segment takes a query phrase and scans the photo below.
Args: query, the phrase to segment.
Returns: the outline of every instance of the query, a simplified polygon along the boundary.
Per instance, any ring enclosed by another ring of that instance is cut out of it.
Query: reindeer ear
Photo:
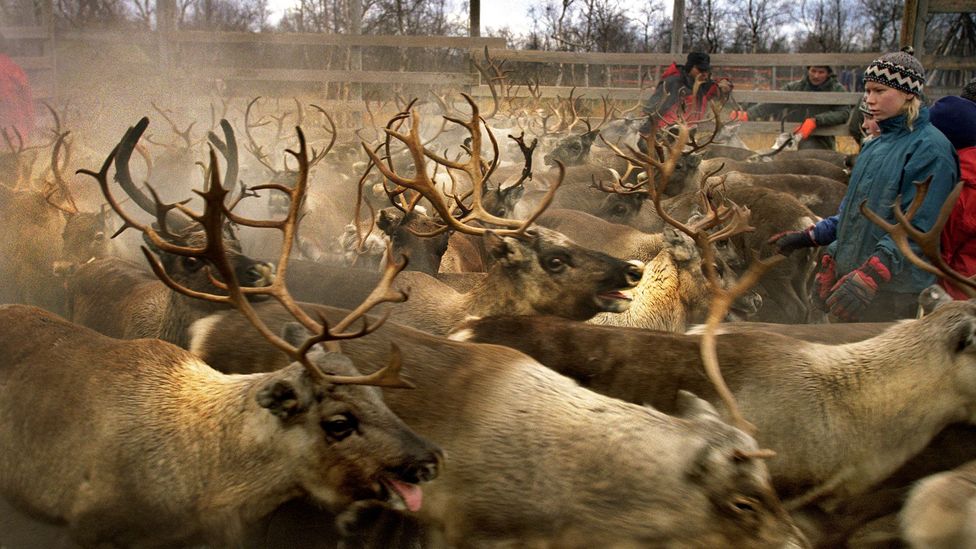
[[[711,404],[688,391],[680,390],[677,395],[676,406],[677,415],[683,418],[693,420],[711,420],[722,421],[714,407]]]
[[[496,259],[502,263],[505,267],[517,265],[525,261],[519,242],[515,239],[510,237],[503,237],[494,232],[489,230],[484,233],[485,247],[491,257]]]
[[[505,197],[505,200],[509,201],[512,203],[519,201],[525,193],[525,189],[524,185],[521,184],[517,185],[512,185],[506,189],[502,189],[499,191],[501,195]]]
[[[299,347],[312,335],[304,326],[297,322],[288,322],[282,327],[281,338],[285,340],[290,346]]]
[[[388,235],[390,235],[394,226],[399,222],[402,216],[398,215],[400,211],[389,208],[383,208],[378,214],[376,223],[378,228]]]
[[[959,323],[955,331],[955,349],[957,353],[970,352],[976,348],[976,319],[970,317],[963,322]]]
[[[304,412],[307,408],[302,403],[298,392],[293,382],[287,379],[275,379],[260,389],[255,397],[259,406],[268,409],[270,413],[283,420],[288,420]]]

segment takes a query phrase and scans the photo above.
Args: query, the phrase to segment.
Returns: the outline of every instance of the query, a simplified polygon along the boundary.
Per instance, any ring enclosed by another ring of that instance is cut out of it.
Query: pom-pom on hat
[[[955,96],[946,96],[934,103],[929,109],[930,123],[940,130],[949,140],[957,150],[976,146],[976,102]]]
[[[914,56],[904,52],[895,52],[886,54],[871,62],[864,73],[864,80],[876,82],[920,97],[923,90],[925,78],[923,65]]]

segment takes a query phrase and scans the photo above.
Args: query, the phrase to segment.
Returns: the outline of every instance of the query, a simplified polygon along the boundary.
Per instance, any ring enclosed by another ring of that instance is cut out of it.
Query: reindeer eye
[[[544,268],[548,271],[554,273],[562,272],[566,267],[568,262],[565,257],[560,256],[556,255],[545,259],[543,263]]]
[[[202,265],[202,261],[197,258],[193,257],[182,257],[182,263],[185,268],[191,271],[198,270]]]
[[[754,514],[758,512],[758,501],[752,498],[746,497],[737,497],[728,503],[729,508],[735,513],[740,514]]]
[[[337,414],[321,422],[321,427],[325,433],[327,438],[334,441],[341,441],[357,430],[358,422],[354,416],[347,414]]]
[[[624,215],[626,212],[626,207],[622,205],[618,205],[613,208],[613,213],[617,215]]]
[[[95,242],[100,242],[104,241],[105,237],[104,233],[100,232],[99,232],[95,234],[93,238]]]

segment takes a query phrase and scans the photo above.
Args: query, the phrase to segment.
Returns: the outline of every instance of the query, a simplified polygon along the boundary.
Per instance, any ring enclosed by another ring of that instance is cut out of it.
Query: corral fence
[[[14,57],[29,73],[37,99],[57,102],[83,99],[86,95],[103,94],[120,103],[144,99],[148,91],[170,95],[175,103],[191,96],[228,97],[271,96],[283,98],[315,97],[317,103],[332,111],[362,112],[364,100],[421,97],[428,92],[463,91],[487,102],[491,92],[470,61],[502,63],[514,83],[509,92],[519,97],[567,98],[572,92],[592,103],[604,98],[632,106],[648,95],[664,70],[674,61],[683,62],[684,55],[658,54],[561,52],[506,49],[504,39],[428,36],[335,35],[312,33],[260,33],[175,30],[56,30],[49,24],[0,28],[12,46]],[[791,54],[712,54],[713,76],[731,76],[736,85],[734,96],[738,103],[774,103],[788,105],[856,104],[860,96],[855,79],[847,83],[853,91],[842,93],[783,92],[778,90],[785,82],[802,77],[808,65],[830,65],[842,80],[858,73],[879,53]],[[976,59],[922,55],[927,70],[960,71],[964,80],[976,75]],[[748,122],[740,128],[746,133],[776,134],[781,130],[778,122]],[[844,134],[844,127],[817,129],[822,134]],[[929,98],[958,91],[928,89]],[[528,82],[538,84],[530,92]]]

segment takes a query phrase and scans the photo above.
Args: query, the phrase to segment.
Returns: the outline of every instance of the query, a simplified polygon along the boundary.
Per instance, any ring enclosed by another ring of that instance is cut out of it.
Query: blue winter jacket
[[[826,251],[834,257],[838,278],[859,267],[874,254],[891,270],[892,279],[878,290],[893,293],[917,293],[935,282],[935,277],[911,264],[897,248],[891,237],[860,213],[860,204],[867,200],[867,207],[889,222],[894,224],[893,205],[897,196],[901,195],[901,208],[905,212],[916,193],[914,182],[933,176],[926,198],[911,223],[920,230],[927,231],[933,226],[941,207],[959,178],[958,160],[954,149],[946,137],[929,122],[928,107],[922,107],[911,131],[907,126],[904,114],[880,122],[881,135],[867,143],[859,154],[844,198],[837,214],[818,222],[814,229],[814,239],[820,245],[830,244]]]

